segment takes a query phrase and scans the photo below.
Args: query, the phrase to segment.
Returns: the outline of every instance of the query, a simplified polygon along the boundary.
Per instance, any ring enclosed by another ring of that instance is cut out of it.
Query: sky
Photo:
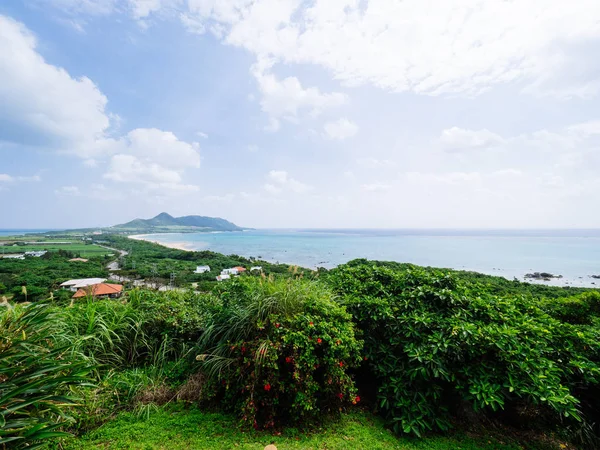
[[[68,228],[106,226],[167,212],[175,216],[198,214],[225,218],[242,226],[262,228],[600,228],[600,1],[594,0],[119,0],[7,0],[0,3],[0,228]]]

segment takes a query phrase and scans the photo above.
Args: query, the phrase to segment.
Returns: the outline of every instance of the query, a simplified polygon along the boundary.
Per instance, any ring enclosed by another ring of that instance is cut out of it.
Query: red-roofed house
[[[122,285],[105,283],[99,283],[82,288],[78,289],[72,298],[80,298],[84,297],[91,296],[95,298],[116,298],[120,296],[122,292],[123,287]]]
[[[246,271],[246,269],[245,268],[240,266],[237,266],[233,268],[236,269],[237,269],[238,273],[241,273]]]

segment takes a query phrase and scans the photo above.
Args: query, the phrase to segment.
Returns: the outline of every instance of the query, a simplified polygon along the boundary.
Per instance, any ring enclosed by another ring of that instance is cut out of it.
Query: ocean
[[[57,230],[47,229],[0,229],[0,236],[16,236],[30,234],[39,233],[43,233],[51,231],[55,231]]]
[[[313,268],[320,267],[331,268],[357,258],[362,258],[412,263],[420,265],[473,271],[523,280],[526,273],[537,272],[547,272],[564,277],[544,283],[557,285],[600,287],[600,281],[590,275],[600,275],[600,230],[405,230],[299,229],[295,230],[251,230],[240,232],[202,233],[180,233],[145,235],[144,239],[191,250],[209,250],[221,253],[253,257],[273,262],[292,264]]]

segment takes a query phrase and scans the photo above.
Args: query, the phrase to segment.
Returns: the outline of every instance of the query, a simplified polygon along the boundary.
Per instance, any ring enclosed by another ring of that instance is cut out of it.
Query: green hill
[[[194,215],[181,217],[174,217],[167,213],[163,212],[150,219],[140,219],[138,218],[124,224],[116,225],[111,228],[130,230],[159,231],[190,229],[201,231],[239,231],[244,229],[224,219],[211,217]]]

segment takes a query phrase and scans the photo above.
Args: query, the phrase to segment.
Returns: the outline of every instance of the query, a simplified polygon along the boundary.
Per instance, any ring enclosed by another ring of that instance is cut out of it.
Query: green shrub
[[[359,401],[353,381],[347,371],[359,364],[361,344],[356,338],[349,314],[333,300],[330,292],[314,282],[282,280],[271,281],[248,277],[230,282],[221,289],[222,307],[214,312],[201,343],[205,352],[200,358],[214,385],[214,395],[222,404],[240,414],[245,422],[257,428],[268,428],[287,422],[301,424],[316,420],[324,414],[338,411],[344,406]]]
[[[564,322],[579,325],[587,325],[591,324],[600,317],[600,292],[596,291],[590,291],[577,296],[548,300],[543,304],[543,308],[551,315]]]
[[[364,336],[365,371],[376,385],[379,407],[396,431],[420,435],[423,431],[449,428],[452,405],[469,404],[476,410],[496,411],[518,401],[528,402],[546,407],[565,418],[581,419],[577,401],[566,384],[576,376],[584,383],[598,383],[598,365],[585,356],[589,345],[596,345],[584,333],[547,315],[531,301],[521,297],[499,298],[477,291],[471,291],[446,272],[407,266],[400,271],[365,263],[341,267],[332,271],[327,280],[336,292],[344,296],[346,305]]]
[[[73,354],[67,347],[56,346],[57,320],[43,304],[22,308],[10,308],[0,313],[0,446],[7,445],[11,448],[34,448],[48,439],[68,435],[58,429],[70,419],[68,410],[77,403],[68,391],[74,387],[86,385],[90,379],[89,374],[91,368],[84,359]]]

